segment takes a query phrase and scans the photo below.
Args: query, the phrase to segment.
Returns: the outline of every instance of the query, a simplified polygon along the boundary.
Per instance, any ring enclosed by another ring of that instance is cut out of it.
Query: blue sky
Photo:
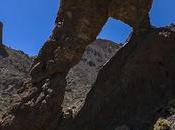
[[[0,19],[4,24],[4,44],[13,48],[22,50],[23,51],[30,55],[34,55],[37,54],[40,48],[50,35],[54,25],[54,22],[59,5],[59,0],[0,0]],[[175,23],[175,0],[154,0],[153,7],[150,14],[151,20],[152,25],[160,27],[161,26],[165,26],[171,23]],[[128,35],[131,30],[129,26],[119,21],[113,19],[109,19],[99,35],[98,38],[103,38],[108,39],[114,41],[118,43],[124,42]]]

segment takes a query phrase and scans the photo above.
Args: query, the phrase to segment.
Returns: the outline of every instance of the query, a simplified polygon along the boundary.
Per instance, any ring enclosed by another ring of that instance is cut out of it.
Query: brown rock
[[[12,103],[13,105],[13,100],[15,100],[19,98],[18,94],[17,93],[23,84],[29,80],[30,80],[29,71],[30,68],[32,64],[32,58],[31,58],[27,55],[21,51],[16,50],[9,47],[7,47],[4,45],[3,44],[4,51],[8,53],[8,57],[3,57],[0,53],[0,118],[11,105]]]
[[[3,24],[0,20],[0,58],[3,57],[3,58],[8,57],[8,54],[6,50],[4,45],[3,44]]]
[[[62,127],[59,129],[74,130],[99,130],[112,130],[124,124],[130,128],[136,130],[146,130],[153,127],[155,122],[157,118],[157,111],[159,110],[169,101],[175,98],[175,68],[174,70],[175,62],[175,33],[168,29],[153,29],[148,32],[142,35],[136,41],[131,38],[131,41],[121,49],[118,52],[103,68],[99,73],[97,80],[92,89],[88,95],[85,104],[79,113],[78,116],[73,119],[73,122]],[[137,42],[137,46],[133,46],[132,42]]]
[[[40,52],[38,57],[35,61],[34,66],[31,72],[32,78],[32,83],[27,84],[26,87],[31,89],[27,89],[21,93],[24,97],[22,99],[7,115],[1,123],[0,126],[0,130],[48,130],[53,129],[62,117],[62,110],[61,106],[63,99],[66,84],[65,82],[65,78],[67,74],[71,67],[72,67],[80,61],[82,55],[87,45],[94,41],[96,37],[109,17],[111,16],[131,25],[134,29],[134,35],[137,36],[146,31],[150,28],[150,25],[148,15],[152,2],[152,0],[137,0],[133,2],[128,0],[124,2],[120,0],[88,0],[84,1],[80,0],[70,0],[66,1],[62,0],[61,7],[59,11],[58,16],[56,22],[55,28],[49,40],[45,43]],[[132,51],[128,51],[129,54]],[[28,94],[24,96],[24,94]]]

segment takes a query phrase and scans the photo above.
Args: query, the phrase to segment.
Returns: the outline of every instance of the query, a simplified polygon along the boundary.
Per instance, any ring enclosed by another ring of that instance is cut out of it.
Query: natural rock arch
[[[117,20],[111,17],[109,17],[107,21],[101,30],[96,39],[103,39],[111,41],[120,45],[124,45],[128,43],[128,42],[132,36],[133,31],[132,27],[119,20]]]
[[[46,61],[50,58],[55,60],[58,69],[57,72],[61,71],[67,72],[71,66],[75,65],[80,59],[87,45],[94,41],[96,37],[99,33],[103,26],[107,21],[108,18],[111,17],[118,19],[133,27],[134,35],[138,35],[143,32],[144,32],[150,28],[149,11],[152,4],[152,0],[142,0],[124,1],[126,2],[116,0],[112,0],[94,1],[90,0],[85,2],[81,0],[74,0],[70,1],[61,0],[61,4],[56,21],[56,25],[52,35],[50,38],[50,41],[47,42],[46,43],[41,50],[36,62],[42,61]],[[55,54],[49,54],[47,47],[51,47],[52,49],[51,53],[55,50]],[[52,42],[52,45],[48,45],[48,42]],[[58,67],[59,63],[61,65]]]
[[[53,33],[48,41],[44,45],[40,51],[38,56],[34,63],[31,71],[32,81],[24,85],[25,89],[21,95],[23,96],[22,100],[4,117],[0,125],[0,130],[49,130],[54,129],[62,117],[62,110],[61,106],[63,99],[65,84],[65,78],[69,69],[79,61],[87,45],[91,43],[96,37],[105,23],[109,16],[120,20],[132,26],[134,30],[134,34],[133,37],[136,37],[150,28],[149,16],[148,14],[152,4],[152,0],[86,0],[62,0],[61,4],[56,21],[55,30],[54,28]]]

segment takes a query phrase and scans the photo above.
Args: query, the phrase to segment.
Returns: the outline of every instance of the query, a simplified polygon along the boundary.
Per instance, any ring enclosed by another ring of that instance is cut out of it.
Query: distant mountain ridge
[[[76,106],[76,111],[73,112],[73,117],[83,105],[87,94],[90,90],[93,84],[96,80],[99,70],[114,56],[121,47],[121,45],[119,45],[113,42],[108,40],[98,39],[88,46],[87,47],[79,63],[72,68],[70,70],[66,77],[67,83],[66,89],[64,97],[64,100],[62,105],[65,112],[72,108],[73,107],[75,108]]]

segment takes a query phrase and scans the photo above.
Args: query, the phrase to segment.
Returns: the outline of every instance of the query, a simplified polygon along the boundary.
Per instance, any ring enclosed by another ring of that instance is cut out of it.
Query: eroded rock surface
[[[9,55],[6,57],[4,57],[4,54],[0,52],[0,118],[2,112],[3,114],[10,105],[11,107],[12,101],[15,97],[18,98],[18,96],[17,91],[22,87],[23,83],[30,79],[29,72],[29,70],[32,64],[32,59],[21,51],[18,51],[11,48],[9,48],[3,45],[3,53],[4,51]]]
[[[49,130],[53,129],[60,123],[63,118],[62,107],[61,107],[64,97],[65,90],[66,84],[66,76],[69,70],[75,65],[79,62],[85,50],[86,46],[93,42],[96,38],[105,23],[109,17],[113,17],[117,19],[121,20],[133,27],[134,31],[133,36],[135,40],[141,35],[146,32],[150,29],[149,13],[150,7],[151,9],[152,0],[133,0],[135,1],[128,0],[124,1],[118,0],[89,0],[85,1],[79,0],[61,0],[61,6],[59,10],[58,15],[53,33],[50,38],[44,45],[41,49],[39,54],[32,67],[31,74],[32,80],[27,84],[23,85],[24,91],[21,91],[21,97],[23,97],[3,119],[0,125],[0,130]],[[129,55],[132,49],[132,41],[128,48],[127,52],[128,53],[122,56]]]
[[[103,66],[103,65],[107,63],[111,58],[121,47],[122,46],[117,45],[117,44],[110,41],[104,40],[100,40],[100,39],[95,41],[86,48],[85,52],[82,57],[79,63],[72,68],[71,69],[68,74],[66,78],[67,82],[67,87],[66,85],[65,91],[64,100],[62,104],[63,108],[63,111],[65,111],[69,109],[72,109],[73,115],[71,116],[75,116],[84,104],[84,100],[85,100],[87,94],[91,88],[92,84],[95,82],[99,71]]]
[[[4,45],[2,44],[0,44],[0,58],[3,58],[8,57],[8,54],[6,50]]]
[[[95,82],[98,72],[103,66],[106,62],[108,62],[111,57],[122,47],[110,41],[104,40],[100,40],[100,39],[95,41],[86,48],[85,53],[84,53],[80,62],[70,70],[68,74],[66,79],[67,81],[67,86],[65,91],[64,100],[62,105],[64,114],[65,114],[64,116],[68,116],[65,118],[70,118],[70,111],[71,113],[74,107],[74,111],[71,116],[77,114],[79,110],[80,110],[84,103],[84,100],[87,94],[91,88],[91,85]],[[29,68],[30,67],[25,64],[26,56],[28,58],[24,53],[24,58],[22,52],[13,50],[10,50],[7,48],[11,54],[10,58],[2,59],[7,62],[5,62],[4,66],[10,66],[11,68],[11,64],[6,61],[9,61],[9,59],[13,59],[15,64],[14,66],[24,72],[27,76],[22,75],[18,76],[16,71],[12,71],[12,69],[8,70],[8,72],[15,73],[14,77],[19,78],[20,78],[21,84],[17,84],[19,83],[14,81],[13,86],[16,86],[10,89],[12,90],[7,92],[6,93],[11,96],[11,98],[5,98],[9,103],[11,100],[9,99],[13,99],[18,100],[22,97],[24,97],[27,95],[31,88],[26,86],[27,87],[22,87],[23,81],[24,80],[22,79],[27,80]],[[29,89],[29,90],[20,95],[17,94],[17,89],[20,93],[21,89],[23,92],[23,89]],[[7,76],[9,77],[5,77],[6,80],[10,80],[11,78],[13,79],[12,75]],[[67,112],[69,112],[68,115],[66,115],[66,111]],[[22,67],[27,67],[25,68],[20,68]],[[3,64],[0,65],[3,67]],[[22,57],[18,57],[22,55]],[[31,61],[31,59],[28,60]],[[42,95],[39,96],[42,97]],[[71,108],[70,110],[68,109]]]
[[[154,124],[157,119],[161,117],[160,112],[161,108],[171,100],[175,98],[175,68],[174,70],[175,62],[175,33],[169,29],[161,28],[163,29],[152,29],[140,37],[136,41],[132,39],[129,43],[119,50],[117,54],[107,63],[99,73],[96,83],[93,86],[86,99],[86,103],[85,104],[79,113],[72,121],[72,122],[62,126],[59,130],[98,130],[96,129],[105,130],[113,130],[122,126],[128,126],[124,128],[127,128],[137,130],[145,130],[153,128]],[[131,50],[131,42],[137,42],[136,46],[132,46]],[[173,115],[170,119],[173,123],[174,117]],[[131,51],[128,54],[128,48]]]

